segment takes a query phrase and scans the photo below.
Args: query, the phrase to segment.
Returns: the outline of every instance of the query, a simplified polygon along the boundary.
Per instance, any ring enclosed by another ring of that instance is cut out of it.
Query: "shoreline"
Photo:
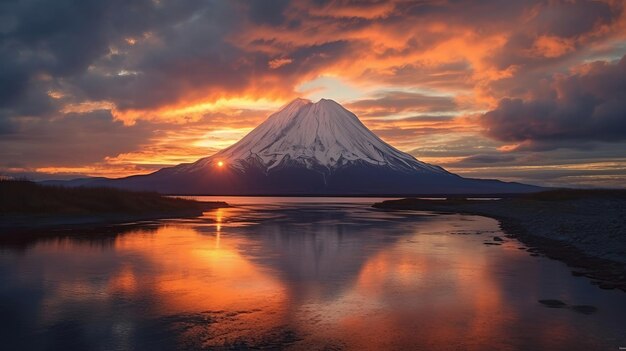
[[[171,210],[133,213],[119,213],[113,212],[81,214],[4,214],[0,215],[0,243],[34,239],[40,237],[52,236],[80,230],[92,231],[104,228],[117,227],[135,222],[152,221],[177,218],[189,218],[201,216],[204,212],[221,208],[231,207],[225,202],[216,201],[214,202],[194,202],[192,208]]]
[[[108,188],[89,188],[85,187],[67,188],[59,186],[43,185],[26,180],[0,180],[0,242],[18,241],[25,237],[34,238],[47,235],[51,232],[57,232],[77,230],[91,230],[96,228],[145,221],[173,218],[184,218],[200,216],[205,211],[230,206],[222,201],[199,201],[165,197],[155,192],[142,192]]]
[[[528,247],[527,252],[534,256],[541,254],[549,258],[563,262],[569,267],[573,276],[584,276],[590,279],[591,283],[603,289],[618,289],[626,292],[626,255],[619,255],[626,246],[624,225],[615,224],[611,221],[615,219],[623,222],[624,218],[611,218],[610,224],[607,218],[624,207],[615,207],[615,201],[619,202],[619,206],[626,206],[626,201],[619,199],[589,199],[541,202],[527,199],[507,199],[487,201],[458,200],[427,200],[407,198],[399,200],[391,200],[375,203],[372,207],[385,210],[400,210],[431,211],[443,213],[456,213],[486,216],[497,220],[503,233],[508,237],[515,238]],[[585,216],[579,213],[595,209],[591,215]],[[613,228],[615,232],[608,232],[607,227]],[[581,241],[580,237],[588,237]],[[598,207],[604,202],[604,207]]]

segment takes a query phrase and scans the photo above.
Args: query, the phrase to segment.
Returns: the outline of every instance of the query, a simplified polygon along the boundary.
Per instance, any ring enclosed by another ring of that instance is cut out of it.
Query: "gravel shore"
[[[374,208],[401,210],[418,210],[463,213],[482,215],[498,219],[504,232],[516,238],[531,247],[531,253],[541,253],[549,257],[563,261],[573,269],[572,274],[590,277],[593,283],[607,289],[618,288],[626,291],[626,199],[622,196],[574,196],[562,199],[543,199],[539,196],[535,197],[492,200],[467,200],[463,199],[427,200],[411,198],[386,201],[374,204]]]

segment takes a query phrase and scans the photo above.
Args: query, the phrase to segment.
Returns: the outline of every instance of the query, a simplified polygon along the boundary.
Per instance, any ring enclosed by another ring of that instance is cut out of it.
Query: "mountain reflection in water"
[[[20,247],[0,247],[0,338],[7,349],[200,349],[205,348],[380,349],[581,349],[615,348],[626,343],[624,333],[626,302],[622,292],[600,290],[581,277],[572,277],[563,264],[540,257],[532,257],[510,238],[501,246],[483,245],[495,235],[503,236],[495,220],[477,216],[375,211],[362,201],[349,204],[282,203],[269,197],[255,203],[205,213],[205,218],[169,221],[119,230],[119,234],[105,237],[84,236],[39,240]],[[586,315],[567,309],[547,308],[536,301],[541,299],[559,299],[574,305],[594,305],[598,312]]]

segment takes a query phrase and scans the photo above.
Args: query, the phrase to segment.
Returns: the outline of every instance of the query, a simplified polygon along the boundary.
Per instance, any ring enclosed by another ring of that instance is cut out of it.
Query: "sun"
[[[224,166],[224,162],[222,161],[218,161],[217,164],[218,167],[223,167]]]

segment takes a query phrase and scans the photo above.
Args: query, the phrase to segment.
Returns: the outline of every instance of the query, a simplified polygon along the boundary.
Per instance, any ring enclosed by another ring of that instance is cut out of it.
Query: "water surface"
[[[385,349],[476,350],[490,349],[511,350],[549,349],[554,350],[614,350],[626,345],[626,294],[599,289],[583,277],[573,277],[563,263],[530,255],[519,242],[504,237],[495,220],[479,216],[447,215],[425,212],[391,212],[372,209],[368,206],[379,199],[353,198],[218,198],[236,206],[207,212],[202,218],[163,221],[119,228],[112,234],[49,238],[16,246],[0,246],[0,349],[66,350],[75,349],[127,350],[208,349],[322,349],[381,350]],[[562,308],[549,308],[537,300],[558,299],[568,304]],[[494,235],[506,239],[501,246],[491,245]],[[578,304],[593,307],[575,309]]]

